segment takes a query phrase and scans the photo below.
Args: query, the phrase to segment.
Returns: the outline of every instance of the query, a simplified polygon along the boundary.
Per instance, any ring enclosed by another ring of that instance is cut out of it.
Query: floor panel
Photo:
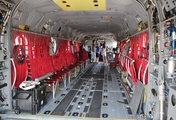
[[[101,102],[102,98],[101,100],[102,95],[102,91],[95,91],[94,94],[93,99],[91,104],[90,109],[87,115],[86,116],[86,117],[90,117],[99,118],[101,114]]]
[[[68,105],[71,101],[73,97],[74,97],[77,92],[76,90],[71,90],[60,103],[52,113],[54,115],[64,115],[64,112]]]
[[[84,74],[81,78],[87,78],[100,79],[104,79],[104,75],[102,74],[86,74],[88,73]]]

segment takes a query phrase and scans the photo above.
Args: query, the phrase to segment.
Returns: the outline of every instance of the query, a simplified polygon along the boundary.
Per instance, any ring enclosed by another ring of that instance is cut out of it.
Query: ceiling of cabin
[[[120,37],[125,37],[128,35],[125,33],[133,34],[137,32],[137,28],[139,21],[145,22],[148,20],[146,12],[144,8],[135,0],[77,0],[18,0],[14,0],[15,3],[18,4],[14,12],[12,20],[12,26],[17,29],[19,25],[26,25],[30,26],[29,30],[36,32],[41,32],[43,25],[48,21],[49,27],[45,34],[51,34],[49,35],[58,34],[65,38],[79,39],[83,39],[83,37],[88,36],[106,36],[104,37],[110,36],[118,40],[123,39]],[[145,0],[142,1],[145,2]]]

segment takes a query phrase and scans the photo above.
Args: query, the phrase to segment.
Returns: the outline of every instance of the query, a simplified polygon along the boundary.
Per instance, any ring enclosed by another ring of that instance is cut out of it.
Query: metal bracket
[[[122,56],[126,56],[127,53],[129,49],[130,45],[129,43],[126,43],[122,52]]]
[[[162,0],[163,3],[165,7],[166,11],[170,11],[172,9],[176,7],[176,1],[174,0]]]
[[[0,80],[4,80],[5,78],[2,71],[1,73],[0,71]]]

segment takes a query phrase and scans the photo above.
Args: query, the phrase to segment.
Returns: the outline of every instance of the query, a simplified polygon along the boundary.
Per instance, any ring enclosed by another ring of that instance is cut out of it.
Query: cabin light
[[[17,10],[13,18],[19,20],[20,20],[21,17],[23,13],[21,10]]]
[[[138,21],[139,22],[141,22],[142,19],[138,16],[140,15],[137,15],[136,18]]]
[[[52,20],[50,19],[49,18],[48,23],[51,23]]]
[[[109,8],[109,10],[114,11],[118,11],[114,8]]]
[[[57,12],[62,10],[55,9],[54,11],[53,9],[53,12]]]
[[[99,22],[111,22],[111,20],[105,19],[100,19]]]
[[[127,23],[127,19],[125,18],[124,17],[124,22]]]
[[[101,19],[111,19],[113,17],[111,16],[101,16]]]

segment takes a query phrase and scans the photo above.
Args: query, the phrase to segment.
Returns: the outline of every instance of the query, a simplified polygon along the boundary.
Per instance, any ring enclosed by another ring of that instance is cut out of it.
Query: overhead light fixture
[[[13,18],[19,20],[20,20],[21,17],[23,13],[21,10],[17,10],[16,13],[15,13]]]
[[[128,22],[126,17],[125,19],[124,17],[124,22],[127,23]]]
[[[107,19],[100,19],[99,22],[111,22],[111,20]]]
[[[138,20],[139,23],[142,19],[138,16],[140,15],[136,15],[136,19]]]
[[[53,26],[54,25],[58,22],[53,22]]]
[[[109,8],[110,11],[118,11],[114,8]]]
[[[111,16],[102,16],[101,19],[111,19],[113,17]]]

